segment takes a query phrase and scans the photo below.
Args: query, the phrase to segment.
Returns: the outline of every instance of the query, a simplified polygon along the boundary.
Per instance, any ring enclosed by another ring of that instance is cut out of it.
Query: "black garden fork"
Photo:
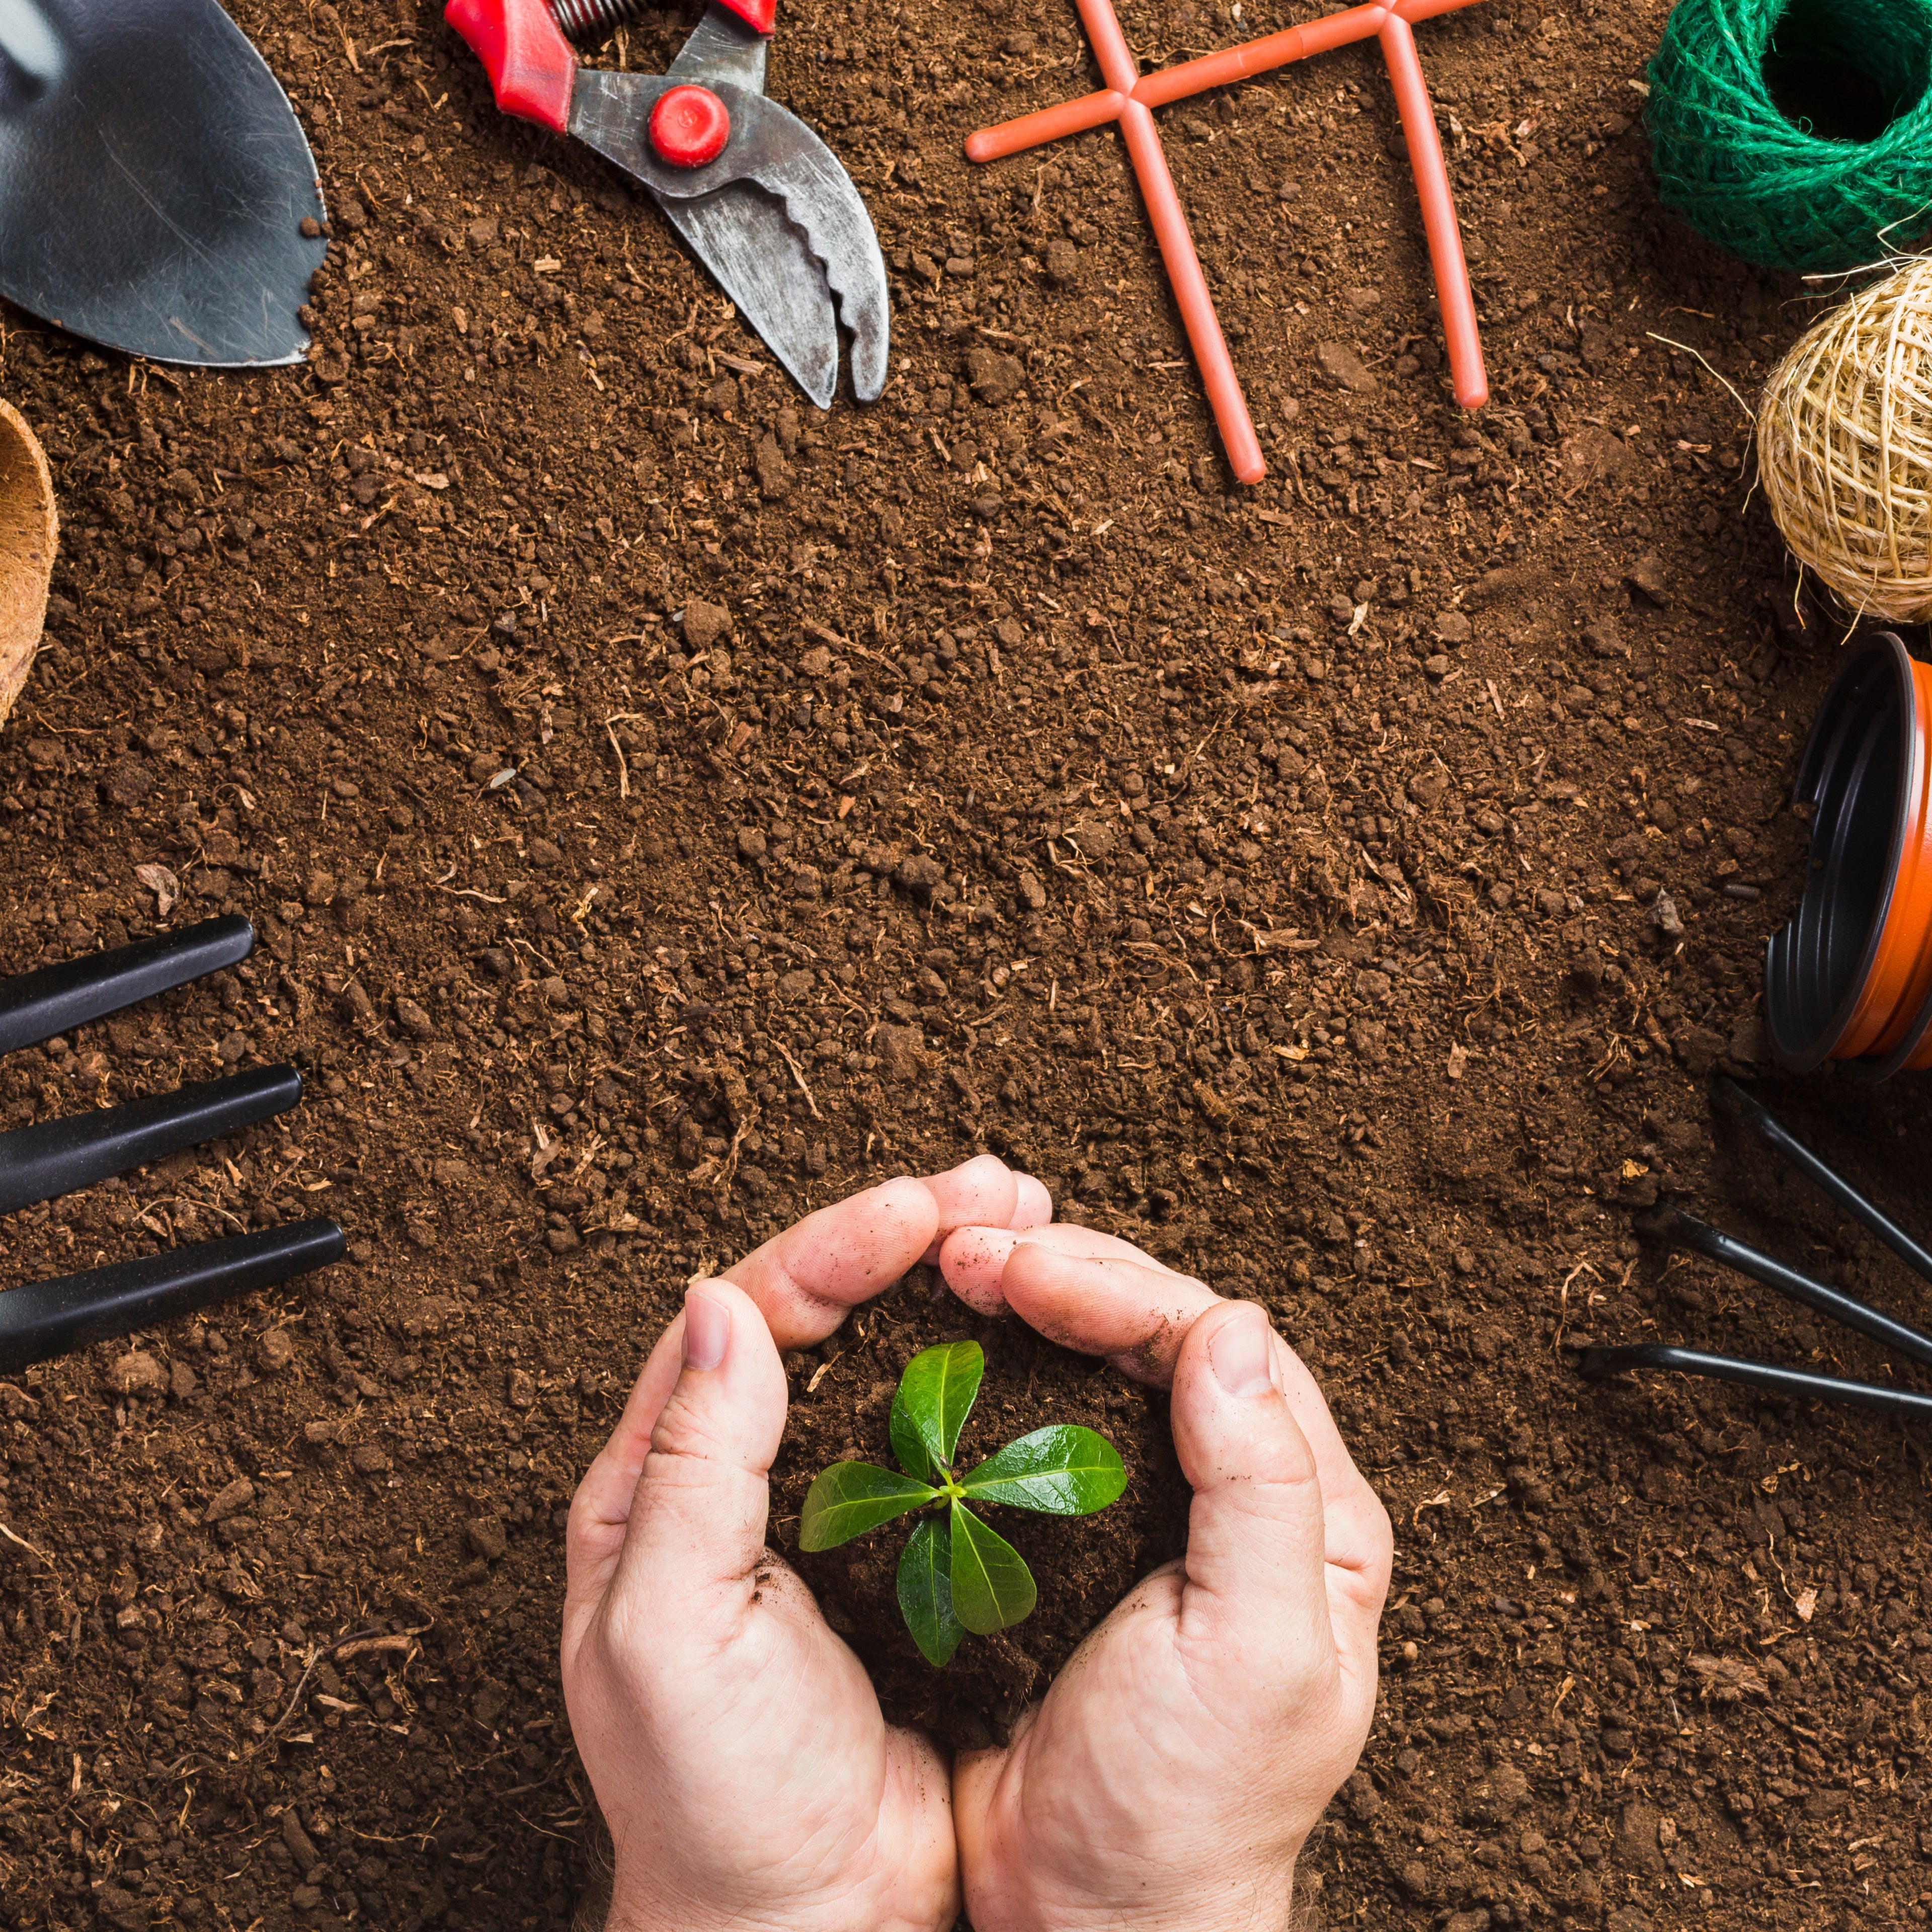
[[[344,1232],[333,1220],[319,1220],[209,1241],[0,1292],[0,1374],[300,1275],[341,1258]],[[280,1114],[300,1102],[303,1083],[293,1066],[261,1069],[0,1135],[0,1215],[65,1195]],[[21,1050],[236,964],[251,952],[256,936],[248,920],[233,916],[0,981],[0,1054]]]

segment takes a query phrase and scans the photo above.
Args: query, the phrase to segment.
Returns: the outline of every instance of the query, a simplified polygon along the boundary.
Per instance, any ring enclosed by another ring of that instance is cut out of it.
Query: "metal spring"
[[[551,10],[560,28],[572,40],[584,44],[598,39],[620,25],[638,17],[644,10],[645,0],[550,0]]]

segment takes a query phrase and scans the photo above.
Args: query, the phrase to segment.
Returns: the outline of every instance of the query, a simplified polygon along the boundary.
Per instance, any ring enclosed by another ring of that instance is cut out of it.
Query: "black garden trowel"
[[[290,101],[258,53],[214,0],[0,0],[0,295],[38,317],[107,347],[166,362],[224,368],[294,363],[309,344],[297,315],[327,247],[320,230],[325,212],[314,163]]]

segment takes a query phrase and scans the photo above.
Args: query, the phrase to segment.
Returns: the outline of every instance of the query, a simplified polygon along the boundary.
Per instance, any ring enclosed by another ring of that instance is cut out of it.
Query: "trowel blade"
[[[38,317],[107,347],[165,362],[228,368],[300,361],[309,343],[297,316],[327,242],[300,233],[302,220],[326,214],[313,158],[290,103],[257,52],[214,0],[0,0],[0,295]]]

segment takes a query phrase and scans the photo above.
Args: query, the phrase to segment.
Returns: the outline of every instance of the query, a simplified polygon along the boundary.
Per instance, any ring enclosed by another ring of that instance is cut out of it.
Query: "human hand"
[[[580,1486],[571,1513],[562,1674],[574,1738],[611,1834],[615,1855],[610,1932],[688,1932],[950,1928],[958,1909],[958,1883],[946,1762],[923,1737],[886,1726],[867,1676],[788,1566],[765,1547],[768,1472],[782,1436],[788,1400],[781,1352],[824,1340],[852,1307],[889,1286],[960,1225],[987,1220],[1016,1229],[1046,1222],[1052,1208],[1041,1184],[984,1156],[942,1176],[893,1180],[811,1215],[713,1280],[696,1283],[647,1362],[616,1430]]]
[[[1372,1716],[1377,1673],[1376,1630],[1393,1556],[1387,1512],[1353,1465],[1310,1372],[1252,1304],[1228,1302],[1112,1237],[1061,1225],[1026,1232],[964,1228],[943,1244],[940,1264],[955,1292],[982,1314],[1011,1310],[1062,1346],[1104,1356],[1135,1378],[1171,1389],[1175,1447],[1193,1491],[1186,1557],[1154,1573],[1088,1638],[1038,1705],[1022,1715],[1006,1748],[962,1755],[955,1768],[952,1799],[967,1910],[976,1932],[1082,1932],[1082,1928],[1186,1928],[1187,1932],[1276,1932],[1287,1924],[1295,1861],[1308,1833],[1358,1759]]]

